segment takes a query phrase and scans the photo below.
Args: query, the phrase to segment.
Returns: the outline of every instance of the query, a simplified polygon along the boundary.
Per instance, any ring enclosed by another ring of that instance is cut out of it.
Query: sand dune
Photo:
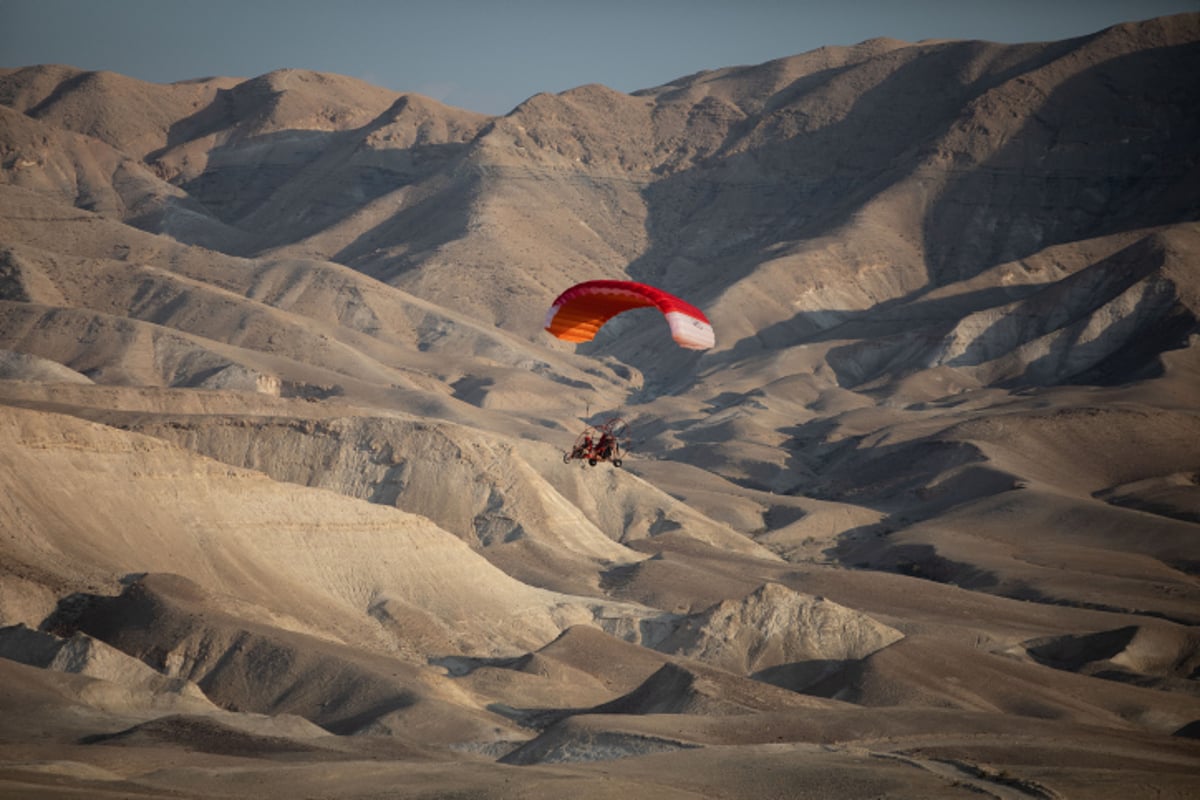
[[[158,85],[59,64],[0,69],[0,794],[17,797],[865,797],[1193,797],[1199,768],[1200,288],[1196,182],[1200,14],[1124,24],[1073,40],[1025,44],[881,39],[687,76],[628,95],[597,84],[537,95],[495,119],[344,77],[297,69]],[[718,344],[704,353],[677,349],[656,310],[629,312],[577,347],[543,333],[545,308],[569,284],[594,277],[640,279],[686,297],[712,320]],[[563,460],[579,431],[618,415],[629,424],[623,466]]]

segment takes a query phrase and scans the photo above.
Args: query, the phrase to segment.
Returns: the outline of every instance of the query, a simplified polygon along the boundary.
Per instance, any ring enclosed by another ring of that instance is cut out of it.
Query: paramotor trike
[[[628,445],[627,424],[619,417],[614,417],[599,425],[587,427],[579,436],[570,450],[565,452],[563,458],[564,463],[569,463],[573,460],[585,461],[593,467],[602,461],[610,462],[615,467],[621,467],[623,454]]]

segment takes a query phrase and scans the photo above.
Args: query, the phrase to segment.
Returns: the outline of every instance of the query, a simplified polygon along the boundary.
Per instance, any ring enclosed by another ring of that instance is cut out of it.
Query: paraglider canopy
[[[563,292],[554,302],[547,314],[544,328],[558,338],[572,342],[584,342],[592,340],[601,327],[614,316],[630,309],[655,306],[664,314],[674,341],[684,348],[702,350],[710,348],[715,345],[715,336],[709,321],[699,309],[671,294],[646,284],[630,281],[608,280],[592,280],[575,285]]]

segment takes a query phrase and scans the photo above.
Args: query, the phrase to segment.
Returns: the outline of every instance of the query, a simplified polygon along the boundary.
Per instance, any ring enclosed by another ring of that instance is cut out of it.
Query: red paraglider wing
[[[555,300],[546,317],[545,329],[558,338],[573,342],[583,342],[592,340],[601,327],[615,315],[634,308],[654,306],[662,312],[670,328],[673,338],[680,346],[691,349],[709,349],[716,343],[710,322],[700,310],[679,298],[652,286],[632,281],[595,280],[578,284],[566,290]]]

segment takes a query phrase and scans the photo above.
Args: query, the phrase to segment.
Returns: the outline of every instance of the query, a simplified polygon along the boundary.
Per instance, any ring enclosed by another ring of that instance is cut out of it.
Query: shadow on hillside
[[[863,64],[801,78],[768,100],[767,111],[736,126],[720,150],[696,160],[693,167],[652,183],[645,192],[650,247],[627,268],[631,277],[697,298],[702,303],[742,279],[762,262],[777,257],[780,245],[826,235],[847,223],[872,197],[910,174],[926,152],[955,125],[963,107],[980,93],[1061,56],[1078,45],[1065,42],[1042,47],[1005,69],[971,78],[991,46],[981,42],[957,42],[931,45],[895,67],[881,60],[906,57],[898,52]],[[808,119],[827,114],[829,84],[855,69],[863,72],[862,82],[876,81],[841,119],[804,131]],[[880,79],[871,70],[891,70]],[[794,133],[797,118],[806,120]]]
[[[204,172],[179,186],[222,222],[254,236],[257,251],[291,242],[298,224],[306,231],[321,231],[338,224],[379,198],[444,170],[469,147],[468,143],[427,144],[378,152],[369,163],[354,164],[352,155],[372,133],[394,122],[410,99],[403,97],[365,126],[345,131],[283,130],[250,137],[238,136],[237,127],[254,122],[270,105],[254,80],[218,91],[211,104],[170,126],[166,147],[146,156],[151,165],[175,147],[206,137],[226,133],[229,141],[211,148]],[[447,241],[465,236],[468,211],[466,202],[447,202],[445,196],[439,195],[403,208],[361,236],[333,257],[343,263],[372,252],[381,229],[410,243],[406,261],[417,263],[422,255]],[[273,219],[254,219],[252,215],[274,203],[293,207],[278,226]],[[317,178],[322,178],[322,193],[315,199],[308,190]],[[260,156],[270,152],[280,163],[272,164]],[[302,202],[291,200],[294,193]]]
[[[1190,334],[1196,330],[1196,317],[1180,302],[1174,282],[1153,277],[1164,264],[1164,254],[1153,238],[1148,237],[1057,282],[1030,287],[1020,304],[977,333],[958,355],[943,362],[952,367],[975,367],[1043,339],[1047,351],[1024,366],[1021,374],[999,382],[1003,387],[1069,383],[1099,385],[1109,385],[1160,376],[1164,372],[1160,353],[1186,346]],[[1122,297],[1140,289],[1141,293],[1132,308],[1122,308]],[[1105,320],[1101,327],[1094,324],[1098,318]]]
[[[62,81],[42,100],[23,113],[36,120],[56,105],[82,87],[96,78],[96,73],[92,71],[85,71],[71,76]]]
[[[934,44],[895,66],[874,61],[800,78],[768,101],[768,111],[735,124],[719,149],[695,159],[691,167],[654,182],[643,191],[648,211],[649,248],[627,268],[629,276],[683,295],[701,307],[796,242],[827,236],[843,226],[884,190],[907,177],[956,123],[965,105],[989,89],[1058,58],[1079,46],[1075,41],[1042,46],[1003,69],[978,75],[979,64],[994,46],[977,41]],[[729,358],[741,358],[762,350],[830,337],[829,328],[868,320],[885,306],[863,312],[806,312],[738,342]],[[857,69],[863,71],[862,81],[876,81],[839,120],[805,130],[808,118],[824,115],[830,83]],[[685,371],[660,366],[655,356],[641,357],[637,341],[619,349],[621,358],[645,373],[647,387],[668,392],[689,382]],[[997,300],[982,294],[974,301],[981,307]],[[935,311],[932,303],[915,314]],[[887,304],[901,306],[912,297]],[[896,318],[890,324],[912,325]]]
[[[1029,643],[1025,651],[1039,664],[1066,671],[1077,671],[1094,662],[1108,660],[1125,651],[1140,630],[1138,626],[1130,625],[1118,629],[1074,636],[1058,636]]]
[[[1082,385],[1112,386],[1160,377],[1165,374],[1165,367],[1160,356],[1166,351],[1187,347],[1189,338],[1197,329],[1197,319],[1178,305],[1166,308],[1153,297],[1144,297],[1133,313],[1113,323],[1096,336],[1083,341],[1090,331],[1080,325],[1054,341],[1046,354],[1030,362],[1020,377],[1001,385],[1046,386],[1067,383]]]
[[[963,120],[963,109],[988,91],[1085,47],[1090,37],[1032,49],[1025,60],[971,81],[948,82],[945,77],[970,73],[987,44],[975,42],[949,43],[899,66],[863,94],[841,120],[784,138],[770,135],[783,123],[768,113],[736,124],[719,150],[695,160],[691,167],[647,187],[649,249],[629,266],[629,276],[686,296],[701,307],[792,243],[832,234],[889,186],[908,177]],[[1039,107],[1028,123],[983,164],[947,168],[949,185],[930,208],[923,233],[931,271],[930,288],[971,277],[996,264],[1028,256],[1053,244],[1200,218],[1200,202],[1193,193],[1179,191],[1180,181],[1200,164],[1200,121],[1188,111],[1200,102],[1192,75],[1200,70],[1200,46],[1192,45],[1126,55],[1091,68],[1062,83]],[[931,347],[965,313],[1022,299],[1045,285],[986,290],[978,295],[917,304],[911,296],[862,312],[804,312],[739,341],[725,358],[740,359],[770,349],[838,337],[865,338],[868,324],[876,341],[849,345],[830,354],[841,385],[854,387],[886,373],[921,367]],[[669,390],[687,382],[687,375],[640,356],[637,344],[620,349],[621,357],[644,372],[648,386]],[[1136,356],[1124,346],[1074,380],[1110,382],[1126,378]],[[776,95],[790,114],[804,114],[810,91],[828,88],[832,73],[818,82],[806,77]],[[1158,351],[1170,348],[1187,325],[1178,317],[1154,328]],[[1111,117],[1098,118],[1096,109],[1113,109]],[[748,144],[756,134],[766,145]]]
[[[1091,67],[1057,86],[1023,127],[985,162],[957,171],[928,214],[924,237],[933,283],[943,284],[971,277],[990,266],[1026,257],[1051,245],[1149,227],[1200,219],[1200,201],[1194,191],[1182,191],[1184,178],[1200,166],[1200,121],[1194,110],[1200,103],[1200,43],[1133,53]],[[989,135],[985,127],[977,135]]]
[[[1050,284],[1028,284],[1003,287],[993,287],[942,298],[922,299],[919,292],[862,310],[828,310],[799,312],[790,319],[774,324],[738,341],[722,358],[735,362],[763,353],[800,345],[846,341],[830,349],[826,359],[842,388],[854,388],[884,375],[896,376],[925,368],[945,337],[964,316],[1024,299],[1036,293]]]
[[[1151,280],[1163,263],[1163,255],[1150,239],[1144,239],[1059,281],[990,288],[924,301],[920,292],[861,311],[833,310],[800,313],[740,341],[724,356],[734,362],[761,353],[797,345],[846,340],[828,351],[826,359],[841,387],[855,389],[883,377],[896,378],[942,364],[955,368],[980,366],[1047,337],[1046,352],[1027,363],[1020,373],[1001,379],[997,387],[1062,384],[1111,385],[1163,375],[1162,352],[1185,347],[1198,326],[1196,317],[1179,299],[1176,287],[1168,280]],[[1002,311],[989,325],[973,333],[955,357],[943,358],[942,351],[960,323],[970,315],[993,309]],[[1109,306],[1142,283],[1144,290],[1133,306],[1111,314]],[[1101,329],[1095,326],[1097,316],[1107,320]]]

